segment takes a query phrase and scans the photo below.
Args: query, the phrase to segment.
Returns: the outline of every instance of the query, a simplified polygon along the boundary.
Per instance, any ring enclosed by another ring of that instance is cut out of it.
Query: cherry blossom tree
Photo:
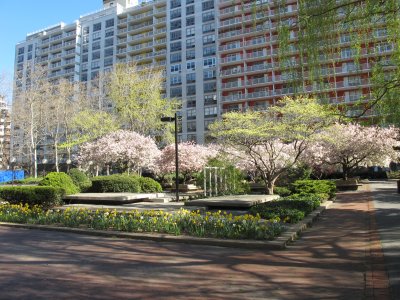
[[[155,142],[152,138],[144,136],[135,132],[123,130],[120,130],[106,135],[95,141],[84,144],[81,148],[79,161],[86,166],[90,162],[103,168],[108,166],[113,163],[119,163],[126,166],[127,170],[132,170],[140,175],[143,169],[154,170],[155,168],[155,160],[159,157],[160,153]]]
[[[316,99],[303,97],[293,98],[284,98],[275,106],[264,112],[228,113],[224,115],[222,120],[216,122],[210,126],[210,132],[236,160],[236,166],[245,170],[257,173],[265,183],[267,194],[272,194],[276,180],[287,170],[295,166],[313,139],[321,129],[334,123],[335,115],[331,108],[318,103]]]
[[[372,166],[377,165],[384,166],[388,165],[391,161],[396,159],[396,152],[394,148],[396,144],[397,129],[392,127],[386,128],[382,128],[375,126],[364,126],[357,124],[341,124],[337,123],[321,133],[320,140],[314,144],[312,148],[310,148],[305,156],[309,164],[315,168],[328,168],[334,166],[340,166],[343,171],[343,179],[346,180],[353,169],[359,166]]]
[[[184,142],[178,144],[179,166],[179,171],[184,177],[185,184],[191,177],[194,172],[198,172],[202,170],[206,165],[209,159],[216,157],[218,154],[218,147],[211,145],[212,146],[199,145],[192,142]],[[175,144],[170,144],[163,149],[157,163],[158,166],[157,173],[161,175],[164,175],[175,171]]]

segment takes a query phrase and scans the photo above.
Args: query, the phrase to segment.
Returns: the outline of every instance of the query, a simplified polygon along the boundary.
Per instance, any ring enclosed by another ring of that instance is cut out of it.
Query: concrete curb
[[[0,226],[19,228],[54,231],[104,237],[123,238],[142,240],[149,240],[159,242],[188,243],[186,244],[206,245],[227,247],[236,248],[274,250],[282,250],[286,248],[287,244],[297,238],[299,234],[311,225],[325,209],[327,209],[332,203],[331,201],[327,201],[299,223],[288,226],[286,231],[279,236],[274,240],[270,241],[248,240],[214,239],[216,238],[202,238],[187,236],[175,236],[166,234],[146,233],[135,233],[115,231],[107,231],[75,228],[51,226],[47,225],[21,224],[0,222]]]

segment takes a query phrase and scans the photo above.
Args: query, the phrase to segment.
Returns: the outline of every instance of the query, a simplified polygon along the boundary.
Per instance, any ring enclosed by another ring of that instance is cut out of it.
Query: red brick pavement
[[[265,251],[129,240],[77,235],[67,233],[51,232],[0,227],[0,299],[227,299],[339,299],[354,300],[361,299],[374,300],[389,299],[388,283],[382,260],[382,254],[372,212],[370,193],[364,192],[339,194],[337,200],[330,209],[323,213],[319,220],[285,251]]]

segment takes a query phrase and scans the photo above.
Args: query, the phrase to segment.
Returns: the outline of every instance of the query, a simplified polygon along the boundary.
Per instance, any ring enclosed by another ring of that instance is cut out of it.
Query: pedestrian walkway
[[[78,235],[68,233],[0,227],[0,299],[211,299],[281,299],[285,300],[310,299],[390,300],[389,287],[373,207],[373,193],[368,190],[340,193],[335,203],[325,211],[316,223],[284,251],[249,250],[199,245],[164,243]]]

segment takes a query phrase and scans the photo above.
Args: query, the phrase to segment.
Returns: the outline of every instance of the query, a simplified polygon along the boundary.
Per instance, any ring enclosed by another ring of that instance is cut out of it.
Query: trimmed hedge
[[[283,222],[292,223],[296,223],[302,219],[314,210],[320,206],[321,200],[320,196],[314,195],[293,195],[281,199],[263,203],[258,204],[254,206],[250,209],[250,213],[254,215],[259,214],[262,218],[266,219],[270,219],[275,217],[279,217]]]
[[[68,173],[68,174],[71,178],[74,184],[78,187],[79,187],[80,191],[83,192],[90,188],[92,184],[91,180],[89,178],[84,172],[76,168],[72,168]]]
[[[99,176],[92,179],[92,186],[87,191],[97,193],[114,192],[129,192],[136,193],[141,192],[141,185],[138,177],[123,175],[115,174],[117,175],[103,176]]]
[[[138,179],[140,183],[141,191],[145,193],[153,193],[162,192],[162,186],[158,182],[151,178],[147,177],[138,177]]]
[[[285,187],[280,187],[276,186],[275,188],[274,186],[274,194],[276,194],[282,197],[285,197],[291,194],[291,190]]]
[[[62,200],[63,190],[59,188],[47,186],[16,186],[12,187],[0,187],[0,197],[11,204],[27,204],[30,206],[38,205],[46,209],[62,204]]]
[[[70,176],[63,172],[52,172],[48,174],[47,174],[45,178],[39,183],[39,186],[49,186],[53,187],[60,188],[63,190],[65,195],[79,193],[79,188],[75,185]]]
[[[291,189],[294,194],[325,194],[329,195],[329,198],[334,198],[336,194],[336,187],[335,182],[327,180],[297,180],[291,185]]]

